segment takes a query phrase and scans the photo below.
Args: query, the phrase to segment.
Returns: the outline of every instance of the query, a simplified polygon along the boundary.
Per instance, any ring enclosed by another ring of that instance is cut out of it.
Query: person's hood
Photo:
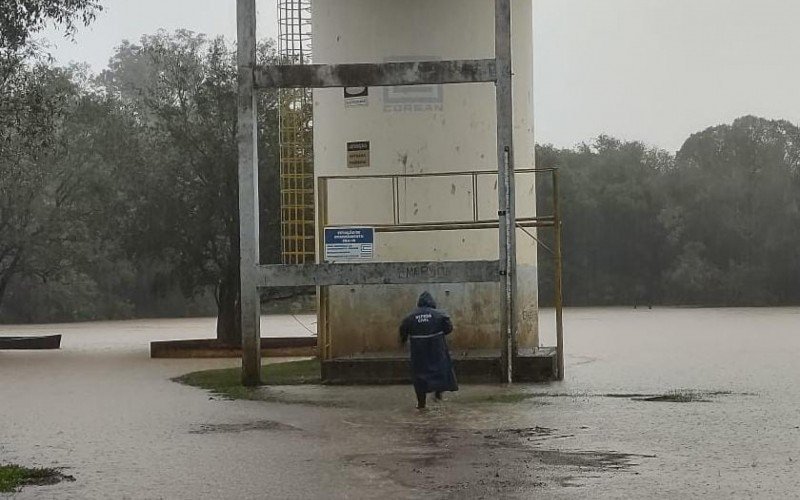
[[[437,305],[433,297],[429,292],[425,291],[419,297],[417,305],[419,307],[424,307],[429,308],[436,309]]]

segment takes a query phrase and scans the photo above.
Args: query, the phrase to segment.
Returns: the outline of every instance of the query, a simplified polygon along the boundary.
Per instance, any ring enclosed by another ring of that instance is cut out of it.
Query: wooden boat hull
[[[61,335],[50,335],[48,336],[24,337],[0,337],[0,350],[39,350],[60,349]]]

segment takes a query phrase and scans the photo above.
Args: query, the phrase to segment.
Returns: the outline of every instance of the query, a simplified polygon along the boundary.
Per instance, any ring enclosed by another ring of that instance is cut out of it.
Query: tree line
[[[3,46],[0,73],[0,318],[4,321],[52,321],[218,313],[218,337],[233,341],[237,338],[238,232],[237,146],[236,142],[237,90],[234,46],[221,38],[211,38],[185,31],[144,36],[138,43],[122,42],[101,74],[91,74],[84,66],[56,67],[39,48],[27,43]],[[280,258],[279,197],[276,92],[259,93],[262,261],[278,262]],[[276,62],[274,42],[259,45],[261,63]]]
[[[564,295],[567,305],[673,304],[678,305],[733,306],[800,305],[800,129],[787,121],[745,116],[729,124],[711,127],[690,136],[676,154],[605,136],[571,149],[537,146],[537,166],[560,168],[563,223]],[[542,303],[552,303],[552,261],[544,250],[540,253]],[[547,213],[553,196],[548,182],[537,185],[541,213]]]
[[[75,30],[75,24],[90,22],[100,5],[90,0],[15,0],[30,7],[12,12],[0,24],[0,322],[32,322],[107,319],[217,313],[219,338],[236,342],[238,263],[236,108],[235,48],[225,40],[183,31],[145,36],[138,43],[122,42],[100,75],[80,66],[58,67],[29,38],[48,18]],[[800,134],[791,122],[745,117],[692,135],[676,154],[606,136],[573,148],[536,147],[537,166],[560,168],[564,238],[564,288],[566,305],[667,304],[726,305],[800,304],[800,262],[796,249],[800,240]],[[280,261],[280,205],[277,133],[277,93],[261,92],[259,124],[262,262]],[[542,304],[552,296],[552,259],[543,251],[539,252]],[[548,213],[552,196],[546,181],[537,186],[541,214]],[[273,42],[258,46],[262,64],[278,60]],[[547,245],[550,235],[544,230],[540,235]]]

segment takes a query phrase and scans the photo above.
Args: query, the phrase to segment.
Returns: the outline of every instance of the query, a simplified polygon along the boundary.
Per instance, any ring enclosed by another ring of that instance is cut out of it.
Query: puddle
[[[552,450],[538,450],[536,453],[539,459],[545,464],[549,465],[577,467],[583,469],[594,469],[598,471],[608,471],[629,469],[641,463],[633,461],[636,459],[651,459],[657,457],[654,455],[642,455],[605,451],[574,451]]]
[[[552,436],[556,431],[555,429],[544,427],[536,426],[531,428],[509,429],[505,430],[504,432],[524,438],[538,437],[543,436]]]
[[[365,453],[348,456],[347,461],[351,466],[368,469],[382,477],[388,477],[404,486],[443,493],[449,498],[480,498],[491,496],[507,497],[521,492],[569,486],[583,486],[579,481],[607,473],[625,472],[639,465],[642,460],[656,457],[603,450],[553,450],[552,441],[573,436],[552,428],[538,426],[519,428],[483,429],[426,428],[420,429],[409,426],[403,433],[408,445],[390,452]]]
[[[301,431],[301,429],[290,425],[268,420],[257,421],[235,424],[201,424],[189,430],[190,434],[240,433],[250,431],[269,431],[290,432]]]

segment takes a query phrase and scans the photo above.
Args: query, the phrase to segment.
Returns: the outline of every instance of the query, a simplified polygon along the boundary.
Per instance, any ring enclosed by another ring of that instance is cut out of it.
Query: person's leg
[[[435,398],[440,401],[442,400],[443,396],[443,395],[442,391],[439,391],[435,392]]]
[[[418,389],[415,390],[416,394],[418,403],[417,408],[420,409],[424,409],[426,406],[426,392]]]

